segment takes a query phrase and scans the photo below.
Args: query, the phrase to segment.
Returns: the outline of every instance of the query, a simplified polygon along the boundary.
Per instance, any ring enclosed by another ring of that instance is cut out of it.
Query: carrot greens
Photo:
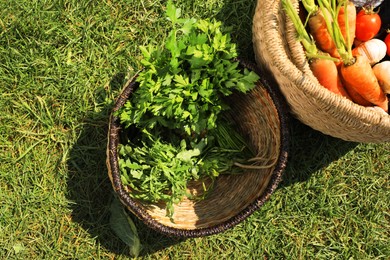
[[[341,1],[340,0],[338,4],[335,0],[318,0],[318,5],[319,3],[320,8],[323,12],[329,14],[324,16],[327,26],[329,32],[334,42],[342,60],[344,64],[350,64],[354,63],[354,58],[352,54],[351,46],[350,42],[354,39],[350,39],[348,32],[346,35],[346,39],[344,39],[339,25],[337,21],[337,17],[340,11],[340,7],[344,7],[345,13],[344,17],[345,21],[346,31],[349,32],[348,13],[348,1]]]
[[[302,44],[306,52],[306,56],[310,59],[317,59],[315,58],[327,59],[335,61],[338,60],[327,55],[322,54],[318,49],[315,42],[310,34],[306,30],[305,26],[300,19],[298,14],[290,0],[282,0],[282,4],[284,9],[286,13],[290,18],[297,32],[298,39]],[[309,10],[315,10],[314,2],[310,3],[308,0],[304,3],[308,6]]]

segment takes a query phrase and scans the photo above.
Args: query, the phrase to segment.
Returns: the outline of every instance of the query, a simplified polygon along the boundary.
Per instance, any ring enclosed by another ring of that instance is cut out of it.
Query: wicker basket
[[[249,171],[238,175],[225,175],[218,177],[213,188],[204,200],[196,201],[185,199],[174,207],[173,223],[166,215],[166,207],[161,204],[145,204],[130,197],[128,192],[122,184],[119,170],[117,149],[120,138],[121,129],[118,118],[114,114],[126,101],[138,85],[133,78],[125,86],[114,107],[110,118],[107,151],[107,163],[109,176],[115,191],[119,198],[126,207],[149,227],[166,235],[182,237],[197,237],[209,235],[225,231],[245,219],[261,206],[270,196],[278,185],[287,160],[288,134],[285,103],[281,94],[274,89],[270,88],[268,83],[263,78],[259,81],[256,88],[248,94],[235,96],[231,103],[232,115],[238,126],[249,142],[258,152],[259,157],[267,158],[267,160],[257,162],[258,169]],[[187,188],[191,190],[197,189],[197,182]],[[255,67],[250,67],[253,71]]]
[[[371,143],[380,143],[390,141],[390,115],[358,105],[345,98],[332,93],[320,85],[310,70],[302,47],[296,38],[296,32],[291,22],[286,16],[281,4],[281,0],[258,0],[253,21],[253,41],[256,60],[261,69],[272,74],[277,82],[290,108],[290,112],[303,123],[325,134],[348,141]],[[297,7],[297,0],[295,2]]]

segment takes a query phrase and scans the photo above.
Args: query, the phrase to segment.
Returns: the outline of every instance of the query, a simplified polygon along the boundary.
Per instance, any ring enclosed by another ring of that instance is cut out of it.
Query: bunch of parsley
[[[259,77],[253,72],[240,67],[239,62],[235,61],[237,54],[236,45],[231,42],[230,31],[222,26],[221,22],[214,20],[201,20],[181,18],[181,12],[168,0],[166,15],[172,27],[163,46],[157,47],[151,45],[139,47],[143,55],[142,63],[144,67],[136,79],[139,85],[125,105],[117,112],[124,129],[138,128],[137,136],[121,143],[119,152],[120,156],[119,160],[123,183],[131,189],[131,196],[149,202],[166,201],[168,215],[173,216],[173,203],[177,203],[185,196],[190,196],[186,193],[187,183],[192,180],[201,180],[207,177],[214,179],[220,174],[231,169],[235,160],[248,156],[247,146],[224,113],[230,107],[223,99],[236,91],[245,93],[253,88]]]

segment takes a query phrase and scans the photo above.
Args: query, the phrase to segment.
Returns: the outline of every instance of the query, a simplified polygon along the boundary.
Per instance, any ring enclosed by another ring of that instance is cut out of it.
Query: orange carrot
[[[345,7],[341,6],[339,11],[337,15],[337,19],[341,33],[346,44],[347,44],[352,47],[355,38],[356,24],[356,8],[353,2],[348,1],[347,12],[345,12]],[[347,15],[348,29],[347,31],[346,20],[346,13]]]
[[[354,93],[359,94],[363,100],[357,101],[366,104],[365,100],[381,108],[387,112],[388,110],[388,99],[381,88],[368,60],[365,56],[358,55],[354,56],[352,53],[352,45],[350,44],[350,34],[346,34],[347,41],[345,41],[340,28],[337,15],[342,6],[344,9],[344,26],[347,33],[351,29],[348,20],[350,18],[348,1],[340,2],[337,6],[334,5],[335,1],[329,2],[326,0],[318,0],[321,10],[328,10],[333,18],[333,20],[337,22],[331,23],[327,20],[328,28],[337,47],[339,53],[343,62],[342,63],[339,70],[345,87],[351,96],[360,97]]]
[[[370,106],[374,106],[373,104],[366,100],[358,93],[354,90],[354,89],[350,88],[348,89],[348,93],[352,101],[362,106],[368,107]],[[344,84],[345,86],[345,83]]]
[[[316,13],[311,15],[308,21],[310,32],[313,37],[319,49],[325,52],[330,54],[331,56],[336,58],[340,58],[340,56],[338,52],[335,44],[328,30],[324,16],[323,12],[319,10]],[[327,12],[326,9],[325,12]]]
[[[369,102],[381,108],[387,112],[388,110],[388,100],[386,96],[380,86],[371,67],[367,58],[359,55],[355,57],[355,62],[351,64],[342,64],[340,69],[341,75],[345,84],[347,91],[357,92],[360,96]]]
[[[327,9],[320,10],[318,4],[317,6],[314,0],[300,0],[301,4],[303,5],[305,10],[306,10],[308,15],[306,20],[309,28],[310,33],[315,41],[317,47],[322,51],[327,53],[336,58],[340,58],[335,44],[329,32],[326,18],[329,18],[328,22],[332,19],[330,14]]]
[[[334,93],[345,97],[351,99],[344,87],[340,78],[336,64],[332,61],[327,59],[315,59],[310,59],[310,67],[312,72],[322,86],[323,86]]]
[[[298,39],[302,44],[304,46],[311,70],[321,85],[334,93],[338,94],[350,99],[347,92],[342,85],[335,62],[339,62],[339,59],[332,57],[327,53],[319,51],[315,43],[306,30],[298,14],[295,10],[292,4],[289,0],[282,0],[283,7],[284,7],[287,14],[291,19],[295,27],[298,34]],[[308,5],[309,1],[307,0],[301,3]],[[312,6],[314,6],[314,2],[312,2]],[[310,9],[309,13],[313,13]]]

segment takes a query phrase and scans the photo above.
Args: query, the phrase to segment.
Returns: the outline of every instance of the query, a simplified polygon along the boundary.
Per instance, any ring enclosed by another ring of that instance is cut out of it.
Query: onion
[[[359,54],[369,59],[370,65],[373,65],[377,63],[383,59],[386,55],[386,51],[387,49],[386,45],[382,40],[374,38],[375,39],[372,39],[362,43],[353,49],[353,54],[355,55]]]
[[[390,61],[382,61],[384,62],[377,63],[373,68],[374,73],[378,81],[378,82],[382,89],[386,94],[390,94]]]

